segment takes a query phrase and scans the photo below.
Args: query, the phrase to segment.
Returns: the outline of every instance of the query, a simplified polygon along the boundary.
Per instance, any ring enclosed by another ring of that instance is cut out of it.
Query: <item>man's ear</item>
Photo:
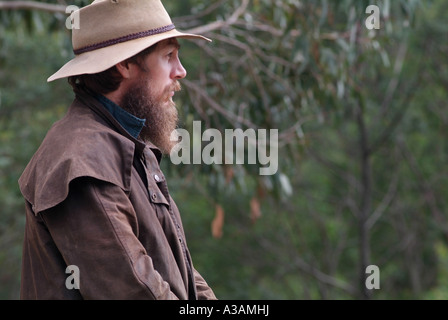
[[[124,79],[128,79],[131,78],[132,74],[132,67],[130,63],[126,60],[115,65],[117,70],[121,74]]]

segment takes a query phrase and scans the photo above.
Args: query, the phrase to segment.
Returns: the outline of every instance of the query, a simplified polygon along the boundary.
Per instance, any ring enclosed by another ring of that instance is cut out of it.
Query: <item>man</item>
[[[73,14],[72,19],[79,19],[79,29],[73,29],[72,39],[75,56],[48,80],[67,78],[77,96],[65,116],[53,126],[19,179],[19,185],[26,202],[26,227],[23,251],[21,299],[216,299],[212,290],[194,267],[187,246],[178,208],[170,196],[165,178],[159,167],[162,153],[169,153],[174,143],[169,138],[177,123],[177,112],[172,99],[176,91],[180,90],[179,80],[187,75],[179,59],[179,44],[177,38],[207,38],[177,31],[160,0],[97,0]]]

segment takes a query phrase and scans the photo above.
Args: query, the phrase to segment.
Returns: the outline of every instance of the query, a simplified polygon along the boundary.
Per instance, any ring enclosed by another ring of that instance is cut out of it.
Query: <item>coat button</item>
[[[155,200],[157,199],[157,196],[154,192],[152,195],[152,199]]]
[[[154,176],[154,179],[157,181],[155,182],[160,182],[161,179],[160,178],[156,173]]]

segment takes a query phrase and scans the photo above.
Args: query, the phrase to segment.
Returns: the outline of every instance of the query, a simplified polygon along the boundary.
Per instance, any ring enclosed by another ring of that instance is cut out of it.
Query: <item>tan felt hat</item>
[[[72,14],[72,19],[79,19],[79,28],[72,28],[72,41],[75,57],[67,63],[47,80],[48,82],[58,79],[81,74],[95,74],[106,70],[118,63],[131,57],[158,42],[170,38],[178,37],[189,38],[197,38],[212,41],[204,36],[179,32],[175,27],[171,19],[160,0],[95,0],[91,4],[80,9]]]

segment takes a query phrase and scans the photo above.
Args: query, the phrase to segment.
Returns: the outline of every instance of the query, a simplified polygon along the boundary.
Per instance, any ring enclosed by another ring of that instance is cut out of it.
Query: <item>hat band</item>
[[[175,28],[174,23],[166,26],[148,30],[113,39],[102,42],[84,47],[79,49],[74,49],[75,56],[87,52],[92,51],[106,47],[124,42],[141,38],[149,36],[155,35],[173,30]]]

